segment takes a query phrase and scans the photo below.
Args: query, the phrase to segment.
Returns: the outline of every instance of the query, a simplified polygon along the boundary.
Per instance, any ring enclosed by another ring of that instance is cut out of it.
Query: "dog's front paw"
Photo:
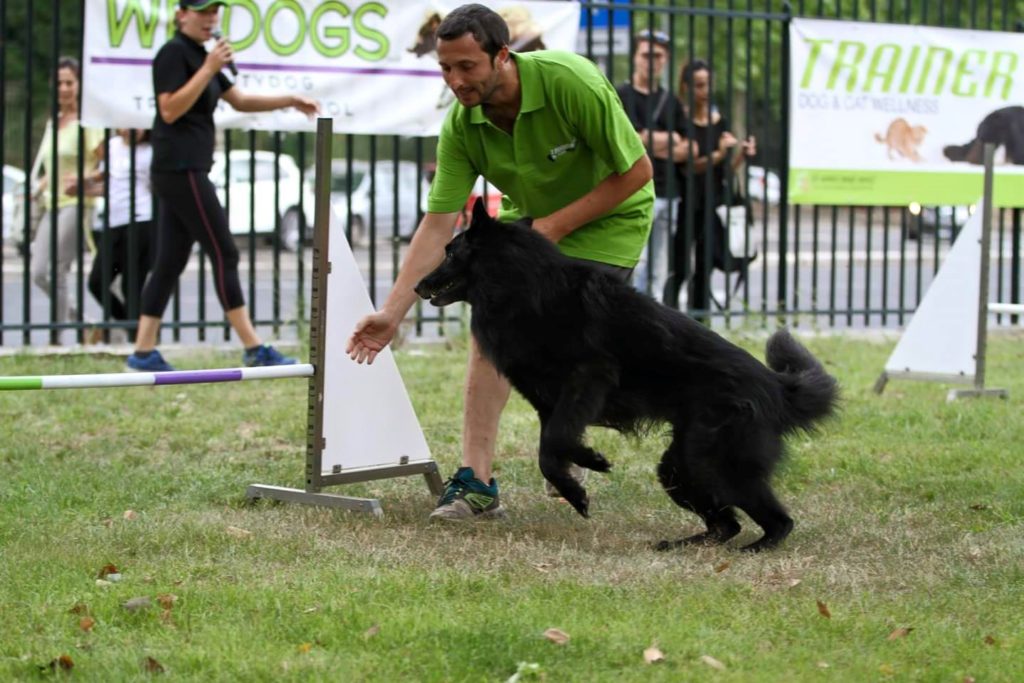
[[[584,489],[579,489],[583,492],[581,496],[572,495],[564,496],[565,498],[582,517],[589,518],[589,498]]]

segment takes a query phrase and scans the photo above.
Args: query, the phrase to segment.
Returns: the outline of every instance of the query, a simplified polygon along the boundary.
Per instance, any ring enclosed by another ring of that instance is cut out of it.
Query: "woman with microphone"
[[[244,302],[237,267],[240,258],[225,215],[208,175],[212,163],[215,139],[214,112],[221,98],[239,112],[260,112],[294,107],[312,118],[320,109],[317,101],[297,95],[266,96],[244,93],[221,71],[232,63],[233,53],[229,44],[220,38],[208,52],[203,44],[215,36],[222,0],[179,0],[175,18],[176,34],[158,52],[153,62],[153,80],[157,109],[152,130],[153,159],[151,169],[152,188],[159,201],[156,254],[153,269],[142,293],[142,308],[134,352],[127,360],[129,370],[154,372],[174,370],[155,348],[161,319],[179,277],[189,260],[193,244],[197,241],[211,260],[216,294],[231,325],[245,348],[243,363],[248,366],[282,365],[296,362],[259,340]]]

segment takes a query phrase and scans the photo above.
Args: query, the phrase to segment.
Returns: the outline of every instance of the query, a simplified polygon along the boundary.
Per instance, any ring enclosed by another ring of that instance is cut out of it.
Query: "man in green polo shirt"
[[[533,228],[557,244],[565,255],[587,261],[626,282],[645,245],[651,228],[654,198],[651,163],[611,84],[592,62],[572,53],[549,51],[520,54],[510,52],[508,27],[496,11],[475,3],[454,9],[437,29],[437,54],[444,78],[457,99],[446,119],[438,140],[436,172],[429,195],[428,210],[417,229],[394,286],[381,310],[360,320],[348,342],[346,351],[356,362],[370,362],[389,343],[416,298],[413,287],[440,263],[458,217],[478,176],[482,176],[504,194],[499,219],[506,220],[533,216]],[[500,416],[510,392],[510,385],[480,353],[474,341],[471,345],[465,390],[462,465],[448,483],[431,517],[441,519],[471,519],[504,515],[491,469]]]

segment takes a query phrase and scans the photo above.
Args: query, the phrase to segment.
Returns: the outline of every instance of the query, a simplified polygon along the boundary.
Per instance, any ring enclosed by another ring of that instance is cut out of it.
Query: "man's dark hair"
[[[490,56],[492,63],[499,51],[510,43],[509,27],[499,14],[489,8],[479,4],[467,4],[459,7],[448,14],[438,27],[436,35],[439,40],[456,40],[469,32],[485,52]]]

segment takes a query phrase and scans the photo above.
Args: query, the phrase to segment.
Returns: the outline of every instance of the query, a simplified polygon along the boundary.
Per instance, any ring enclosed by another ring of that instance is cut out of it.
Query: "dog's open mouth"
[[[442,306],[450,302],[445,299],[445,295],[454,290],[457,285],[456,281],[452,280],[439,286],[428,289],[421,285],[415,289],[421,298],[429,299],[430,303],[436,306]]]

